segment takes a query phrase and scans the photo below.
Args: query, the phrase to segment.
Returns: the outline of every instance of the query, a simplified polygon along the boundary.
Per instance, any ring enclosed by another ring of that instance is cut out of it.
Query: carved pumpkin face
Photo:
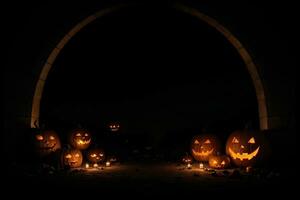
[[[88,153],[87,157],[90,162],[94,163],[103,162],[105,158],[105,155],[103,150],[101,149],[90,149],[92,150],[88,151]]]
[[[115,132],[119,130],[120,128],[120,124],[116,122],[111,122],[113,123],[110,123],[108,127],[109,127],[110,131]]]
[[[82,165],[83,157],[81,151],[77,149],[70,149],[63,151],[62,155],[62,159],[63,165],[68,167],[73,168],[80,167]]]
[[[110,156],[107,160],[112,163],[119,161],[118,160],[116,156]]]
[[[77,130],[72,131],[69,138],[70,142],[70,143],[74,148],[83,150],[84,149],[88,148],[91,143],[91,136],[89,132],[85,130],[81,129],[77,129]]]
[[[56,132],[49,130],[50,131],[45,131],[35,135],[35,144],[37,153],[41,156],[45,156],[50,154],[56,151],[61,148],[61,145],[60,140]]]
[[[262,133],[257,133],[253,131],[245,130],[241,131],[236,131],[231,134],[228,139],[226,145],[226,153],[231,157],[234,164],[245,167],[254,165],[257,161],[261,159],[263,155],[263,151],[264,151],[266,147],[265,146],[266,144],[264,138],[262,137]]]
[[[230,165],[230,157],[226,155],[213,155],[215,156],[210,156],[209,159],[209,166],[213,168],[220,169],[228,168]]]
[[[189,155],[186,155],[182,158],[182,162],[187,164],[192,162],[193,158]]]
[[[209,157],[209,156],[214,155],[220,150],[220,147],[218,139],[215,136],[211,135],[197,135],[192,139],[191,146],[191,152],[195,160],[200,161],[208,161]]]

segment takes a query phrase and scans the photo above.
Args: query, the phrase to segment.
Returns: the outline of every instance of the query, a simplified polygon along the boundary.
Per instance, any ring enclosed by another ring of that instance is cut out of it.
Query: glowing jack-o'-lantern
[[[252,166],[258,163],[258,161],[262,160],[265,155],[266,155],[268,147],[267,148],[267,143],[265,139],[261,133],[245,129],[245,130],[233,132],[229,137],[226,144],[226,153],[232,158],[232,162],[238,166],[246,167],[248,166]]]
[[[117,157],[112,155],[110,156],[109,156],[107,160],[112,163],[114,163],[118,161]]]
[[[105,154],[103,150],[102,149],[98,149],[99,148],[95,149],[92,149],[88,151],[87,158],[90,162],[94,163],[103,162],[105,158]]]
[[[119,131],[120,127],[120,124],[116,122],[113,122],[108,125],[110,131],[115,132]]]
[[[220,144],[218,140],[215,136],[207,134],[203,135],[198,135],[193,137],[191,144],[191,153],[195,160],[200,161],[208,161],[209,157],[209,156],[214,155],[220,150]]]
[[[76,168],[81,166],[83,161],[83,157],[81,151],[77,149],[68,149],[64,151],[63,151],[61,159],[62,159],[62,162],[63,166],[71,168]]]
[[[87,131],[83,129],[77,129],[73,131],[72,131],[69,137],[70,144],[75,148],[78,149],[82,150],[88,148],[90,146],[91,142],[91,134]]]
[[[189,155],[187,154],[182,158],[182,162],[188,164],[188,163],[192,163],[193,158]]]
[[[220,169],[228,168],[230,165],[230,157],[226,155],[214,155],[209,157],[209,166],[213,168]]]
[[[35,135],[35,142],[36,150],[37,154],[41,156],[45,156],[57,151],[57,150],[61,148],[61,143],[59,138],[55,131],[49,130],[48,131],[44,131],[39,133]]]

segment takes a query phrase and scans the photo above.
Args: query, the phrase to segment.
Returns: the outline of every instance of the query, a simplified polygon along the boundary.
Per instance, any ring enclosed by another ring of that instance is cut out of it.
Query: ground
[[[279,194],[291,195],[293,191],[286,187],[290,184],[287,181],[279,172],[274,172],[254,173],[250,174],[238,169],[218,170],[207,170],[201,171],[198,164],[193,164],[191,169],[188,169],[186,165],[175,163],[161,162],[163,163],[127,163],[115,164],[110,167],[101,166],[96,169],[87,169],[83,168],[64,171],[52,171],[50,170],[46,173],[32,172],[22,176],[12,176],[11,179],[17,178],[15,182],[12,181],[11,187],[16,188],[30,188],[25,190],[30,194],[37,191],[42,192],[49,193],[49,188],[54,191],[58,191],[75,196],[83,194],[79,192],[89,191],[86,195],[93,195],[94,190],[98,194],[104,195],[115,196],[115,195],[124,197],[128,195],[133,197],[150,196],[168,196],[168,197],[180,195],[188,196],[197,194],[201,194],[205,196],[216,196],[242,194],[248,197],[257,195],[270,197]]]

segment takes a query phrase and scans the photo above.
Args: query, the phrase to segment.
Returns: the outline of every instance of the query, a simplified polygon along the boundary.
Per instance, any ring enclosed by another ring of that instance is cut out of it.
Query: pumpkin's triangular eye
[[[76,133],[76,136],[81,136],[81,133]]]
[[[70,158],[72,158],[72,155],[71,154],[67,154],[65,157],[69,159]]]
[[[239,143],[239,141],[234,137],[232,141],[232,143]]]
[[[206,144],[210,144],[212,142],[208,139],[203,143]]]
[[[221,165],[225,165],[226,164],[224,160],[221,162]]]
[[[40,141],[44,139],[42,135],[36,135],[36,139]]]
[[[195,139],[194,144],[200,144],[198,140],[196,140]]]
[[[255,140],[253,136],[248,142],[248,143],[253,144],[255,144]]]

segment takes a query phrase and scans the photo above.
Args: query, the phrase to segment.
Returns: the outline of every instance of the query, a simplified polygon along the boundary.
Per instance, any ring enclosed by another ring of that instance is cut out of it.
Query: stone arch
[[[266,103],[265,92],[261,78],[258,72],[258,69],[252,58],[248,52],[239,40],[226,28],[214,19],[204,14],[198,10],[190,7],[185,6],[181,4],[174,4],[174,8],[180,11],[184,12],[193,16],[206,23],[215,29],[223,35],[235,48],[238,52],[245,64],[253,82],[255,88],[258,104],[259,119],[260,125],[260,129],[263,130],[269,129],[268,118],[267,105]],[[75,26],[62,38],[51,52],[42,68],[39,78],[37,82],[33,98],[31,113],[30,126],[33,128],[39,125],[40,105],[41,100],[44,87],[48,74],[52,66],[58,55],[63,48],[73,36],[77,34],[79,31],[98,18],[105,15],[118,10],[125,6],[123,5],[119,5],[114,7],[106,9],[101,10],[92,15],[91,15],[80,22]]]

